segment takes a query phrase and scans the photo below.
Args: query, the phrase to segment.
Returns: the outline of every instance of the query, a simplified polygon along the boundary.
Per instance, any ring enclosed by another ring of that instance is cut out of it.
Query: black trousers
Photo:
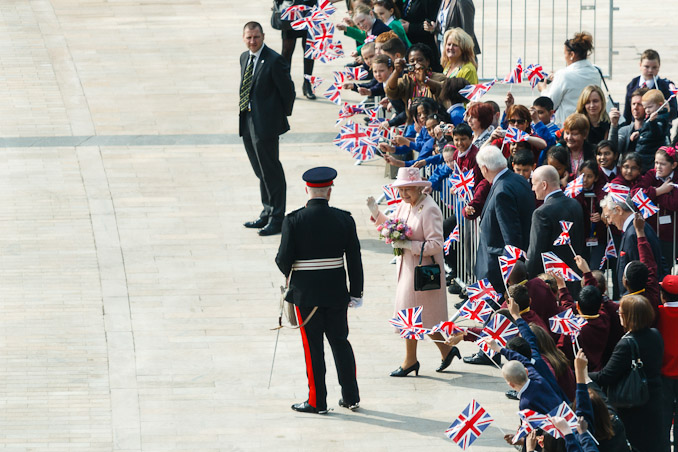
[[[259,217],[268,219],[269,224],[281,225],[285,215],[286,203],[286,181],[282,165],[279,159],[279,137],[264,139],[257,135],[252,118],[249,112],[242,112],[240,118],[242,125],[244,145],[253,170],[260,183],[260,192],[263,209]]]
[[[327,338],[333,354],[338,376],[339,383],[342,388],[342,397],[345,402],[351,404],[358,403],[360,399],[356,377],[356,365],[353,351],[348,339],[347,307],[341,308],[331,308],[319,307],[307,325],[300,329],[304,351],[309,390],[308,404],[322,410],[327,408],[326,398],[327,392],[325,381],[325,368],[323,334]],[[313,308],[305,307],[295,307],[299,323],[309,315]]]

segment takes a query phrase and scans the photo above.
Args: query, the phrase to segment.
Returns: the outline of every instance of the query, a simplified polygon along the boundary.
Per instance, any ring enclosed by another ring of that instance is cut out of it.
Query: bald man
[[[538,200],[544,200],[543,204],[533,212],[531,224],[530,239],[527,255],[527,267],[529,275],[533,277],[544,272],[541,254],[549,251],[554,253],[576,272],[577,267],[570,246],[554,246],[553,243],[558,237],[562,231],[560,221],[573,222],[570,233],[572,247],[577,255],[581,255],[584,251],[583,210],[581,206],[576,200],[566,197],[560,187],[560,181],[558,173],[553,166],[545,165],[536,169],[532,176],[533,190]]]

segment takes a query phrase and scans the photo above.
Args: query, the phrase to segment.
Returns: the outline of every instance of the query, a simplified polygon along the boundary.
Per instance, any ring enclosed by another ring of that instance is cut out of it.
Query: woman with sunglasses
[[[536,135],[530,126],[531,116],[529,109],[522,105],[512,105],[508,110],[506,115],[509,119],[507,121],[509,128],[515,128],[530,135],[526,139],[535,157],[536,162],[541,151],[546,148],[547,144],[545,140]],[[511,153],[510,148],[511,142],[504,139],[507,131],[497,127],[492,133],[489,140],[482,146],[490,145],[495,146],[501,149],[504,156],[508,158]]]
[[[589,85],[601,85],[601,72],[587,59],[593,49],[593,36],[587,32],[581,32],[564,42],[564,56],[567,67],[558,71],[546,80],[538,83],[537,86],[542,95],[552,99],[556,112],[556,123],[561,125],[569,115],[576,111],[578,99],[585,87]]]

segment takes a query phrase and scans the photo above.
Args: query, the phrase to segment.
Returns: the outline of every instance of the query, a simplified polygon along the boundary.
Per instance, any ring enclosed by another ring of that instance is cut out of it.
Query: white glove
[[[366,201],[367,206],[371,213],[373,218],[376,220],[379,214],[379,210],[378,206],[374,197],[370,196],[369,196]]]
[[[392,242],[392,247],[395,248],[406,249],[411,250],[412,245],[411,241],[407,240],[395,240],[393,241]]]
[[[361,298],[350,297],[350,301],[348,305],[348,307],[353,308],[358,308],[362,306],[363,304],[363,299]]]

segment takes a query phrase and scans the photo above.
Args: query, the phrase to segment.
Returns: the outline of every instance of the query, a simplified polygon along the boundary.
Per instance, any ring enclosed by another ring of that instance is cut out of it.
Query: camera
[[[404,69],[403,72],[407,73],[409,72],[413,72],[415,68],[415,65],[411,64],[407,64]]]

